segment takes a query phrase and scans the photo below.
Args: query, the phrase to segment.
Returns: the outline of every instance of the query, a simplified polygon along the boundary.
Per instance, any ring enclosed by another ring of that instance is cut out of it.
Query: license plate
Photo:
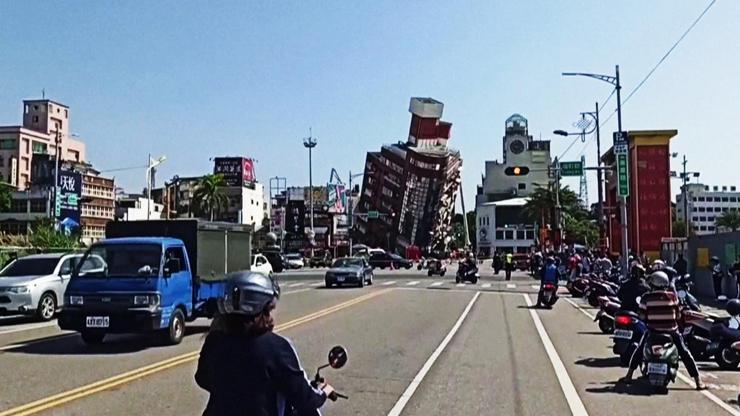
[[[550,298],[552,295],[552,291],[551,291],[547,290],[549,291],[544,291],[543,294],[545,298]]]
[[[344,282],[345,278],[344,276],[338,276],[337,278],[337,282]]]
[[[668,365],[665,363],[648,363],[648,374],[657,374],[666,375],[668,371]]]
[[[91,328],[109,328],[109,317],[106,316],[102,317],[90,316],[86,318],[86,327]]]
[[[615,329],[614,334],[614,338],[625,339],[631,339],[633,334],[633,331],[629,330],[617,329]]]
[[[684,327],[683,334],[685,336],[689,335],[692,331],[692,327],[690,326],[689,326],[685,328]]]

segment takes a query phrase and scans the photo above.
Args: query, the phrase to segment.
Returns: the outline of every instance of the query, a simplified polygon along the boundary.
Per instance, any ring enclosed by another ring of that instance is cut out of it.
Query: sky
[[[443,119],[453,123],[450,146],[460,150],[464,163],[463,184],[468,211],[473,209],[475,188],[480,182],[485,160],[501,159],[505,119],[515,112],[526,116],[533,137],[552,140],[553,156],[560,156],[574,139],[552,135],[555,129],[572,130],[582,111],[590,111],[609,96],[611,85],[591,79],[563,77],[560,72],[572,71],[611,74],[619,63],[624,95],[630,93],[708,4],[710,0],[536,1],[310,1],[124,2],[75,0],[67,2],[0,2],[0,125],[20,125],[23,99],[46,97],[70,106],[70,129],[86,141],[88,160],[129,192],[139,192],[145,185],[147,154],[168,156],[158,173],[158,185],[172,176],[198,175],[212,171],[211,157],[231,155],[254,157],[257,179],[267,185],[270,177],[286,177],[289,186],[308,185],[307,151],[301,146],[310,129],[319,142],[313,153],[314,184],[326,183],[334,167],[346,182],[349,172],[362,172],[366,153],[407,138],[410,118],[408,106],[410,96],[430,96],[445,103]],[[672,151],[688,155],[688,170],[701,172],[701,182],[713,185],[740,185],[740,173],[733,169],[740,158],[740,143],[731,121],[736,120],[740,95],[740,25],[740,1],[719,0],[623,108],[624,130],[677,129],[679,133],[671,142]],[[560,160],[578,160],[584,151],[590,167],[597,161],[593,138],[584,143],[576,142]],[[610,145],[615,117],[602,126],[602,151]],[[595,176],[588,178],[590,201],[596,200]],[[612,98],[603,110],[602,119],[614,111],[616,99]],[[565,182],[577,190],[577,178]]]

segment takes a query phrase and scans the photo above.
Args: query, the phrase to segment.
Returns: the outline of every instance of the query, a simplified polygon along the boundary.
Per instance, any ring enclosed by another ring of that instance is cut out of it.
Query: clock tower
[[[529,147],[529,142],[533,139],[528,134],[528,120],[519,114],[512,114],[506,121],[505,135],[503,139],[503,162],[507,165],[519,165],[526,161],[526,152]]]

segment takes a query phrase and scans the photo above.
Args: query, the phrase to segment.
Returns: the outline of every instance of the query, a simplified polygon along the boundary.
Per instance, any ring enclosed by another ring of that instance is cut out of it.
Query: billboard
[[[290,200],[287,205],[285,217],[285,231],[291,234],[303,236],[305,231],[304,231],[306,224],[305,219],[306,209],[304,201],[298,200]]]
[[[638,218],[634,225],[636,229],[640,251],[659,251],[661,246],[661,239],[671,235],[671,210],[669,174],[670,168],[669,163],[668,146],[660,145],[643,145],[636,148],[636,165],[637,175],[630,180],[637,183],[631,198],[635,198]]]
[[[57,186],[58,193],[55,197],[55,218],[62,223],[65,227],[76,228],[80,223],[82,176],[80,173],[68,171],[60,171]]]
[[[327,184],[327,204],[329,207],[329,212],[334,213],[341,213],[345,212],[346,202],[347,196],[345,190],[345,186],[340,184]]]
[[[254,172],[254,163],[252,159],[241,157],[218,157],[214,159],[214,174],[220,174],[223,176],[227,186],[242,186],[245,184],[252,183],[256,180]]]

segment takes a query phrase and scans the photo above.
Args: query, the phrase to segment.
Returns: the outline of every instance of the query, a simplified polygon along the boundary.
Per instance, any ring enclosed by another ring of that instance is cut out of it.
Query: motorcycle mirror
[[[348,355],[346,350],[344,347],[338,345],[330,349],[328,356],[328,361],[330,366],[335,369],[339,369],[343,367],[346,363],[348,359]]]

